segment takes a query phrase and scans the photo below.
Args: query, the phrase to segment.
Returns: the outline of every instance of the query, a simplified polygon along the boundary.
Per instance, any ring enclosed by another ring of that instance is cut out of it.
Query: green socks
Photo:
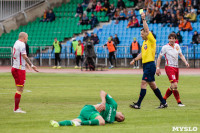
[[[71,126],[72,125],[72,121],[70,120],[66,120],[58,122],[60,126]]]
[[[81,122],[81,125],[99,125],[99,120],[97,119],[92,119],[94,120],[89,120]]]

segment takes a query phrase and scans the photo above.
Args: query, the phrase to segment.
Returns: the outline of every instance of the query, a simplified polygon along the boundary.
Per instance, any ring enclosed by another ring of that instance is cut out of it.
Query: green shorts
[[[100,114],[95,108],[93,105],[85,105],[82,109],[79,116],[77,118],[81,120],[82,121],[90,120],[94,119],[98,116],[100,116]]]

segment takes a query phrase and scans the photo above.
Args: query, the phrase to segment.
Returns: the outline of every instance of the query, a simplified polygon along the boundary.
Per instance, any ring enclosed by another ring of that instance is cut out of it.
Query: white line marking
[[[17,92],[15,92],[3,93],[1,93],[1,90],[14,90],[16,89],[12,89],[0,88],[0,94],[12,94]],[[30,90],[24,90],[23,94],[24,93],[28,93],[33,91]]]

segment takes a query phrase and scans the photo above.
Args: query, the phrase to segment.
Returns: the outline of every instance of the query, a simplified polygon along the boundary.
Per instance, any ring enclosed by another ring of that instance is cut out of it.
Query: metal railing
[[[52,66],[52,60],[54,60],[55,59],[54,54],[52,51],[52,47],[50,46],[30,46],[29,49],[29,53],[30,51],[29,57],[31,57],[32,61],[36,62],[41,66]],[[133,58],[132,57],[132,55],[130,53],[130,47],[128,46],[117,46],[117,49],[115,53],[117,60],[122,59],[123,65],[125,67],[129,66],[128,58],[129,59]],[[74,65],[69,61],[75,59],[75,55],[72,53],[71,52],[71,46],[63,46],[62,48],[61,59],[64,60],[62,66],[70,66]],[[108,55],[109,53],[106,47],[104,48],[101,46],[95,46],[95,52],[97,56],[96,60],[96,64],[98,64],[100,60],[102,64],[102,60],[107,67],[108,65]],[[12,47],[0,47],[0,60],[3,59],[10,59],[12,65]],[[181,46],[182,52],[186,59],[189,61],[189,55],[193,54],[194,56],[194,60],[198,58],[199,60],[200,58],[200,53],[194,53],[196,52],[190,53],[188,51],[188,47],[186,46]],[[157,48],[155,58],[157,58],[160,52],[162,46],[158,46],[157,45],[156,50]],[[195,56],[196,55],[198,55],[199,56]]]
[[[5,20],[5,19],[10,17],[20,12],[24,12],[24,10],[34,6],[37,4],[41,3],[42,2],[46,0],[0,0],[0,21]]]

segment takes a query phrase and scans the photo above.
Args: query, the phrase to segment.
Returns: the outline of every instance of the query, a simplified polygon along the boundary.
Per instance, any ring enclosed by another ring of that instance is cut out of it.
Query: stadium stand
[[[7,34],[3,34],[0,39],[1,46],[8,47],[13,47],[14,42],[17,38],[17,36],[20,31],[26,31],[29,35],[29,46],[36,46],[32,52],[36,54],[37,48],[38,50],[37,46],[48,46],[52,45],[53,38],[56,36],[58,40],[62,41],[66,38],[71,38],[75,34],[80,34],[83,30],[87,30],[91,29],[91,25],[83,25],[77,26],[79,19],[74,17],[75,16],[77,4],[82,2],[82,0],[75,0],[61,6],[62,7],[57,7],[53,9],[56,15],[56,20],[50,23],[39,23],[40,18],[33,22],[31,22],[25,26],[20,26],[18,29]],[[140,36],[140,28],[126,28],[129,20],[120,21],[117,25],[113,19],[110,25],[104,25],[102,29],[95,28],[92,33],[97,33],[100,40],[99,44],[95,46],[101,46],[107,42],[107,38],[112,35],[117,34],[119,38],[120,42],[119,47],[121,47],[117,49],[117,58],[131,58],[131,55],[129,53],[130,50],[129,47],[134,37],[136,37],[141,46],[142,42],[142,38]],[[200,59],[200,45],[192,45],[190,44],[192,37],[194,31],[200,31],[200,15],[197,15],[197,22],[191,23],[194,30],[190,31],[181,31],[180,33],[183,37],[183,41],[180,45],[184,54],[188,53],[189,60],[194,58],[194,49],[196,53],[195,58]],[[177,33],[179,31],[178,27],[162,27],[160,23],[149,24],[149,29],[154,31],[157,37],[157,53],[159,53],[162,45],[166,44],[168,41],[168,37],[169,33],[173,32],[173,31]],[[74,55],[69,54],[69,50],[68,49],[71,45],[71,41],[67,41],[63,46],[61,58],[66,58],[67,55],[71,58],[74,58]],[[110,19],[106,16],[106,12],[93,12],[95,16],[97,16],[99,21],[102,22],[108,21]],[[98,58],[105,58],[105,54],[106,50],[101,47],[97,47],[96,50]],[[42,58],[49,58],[49,56],[53,57],[49,49],[46,53],[42,54]],[[129,0],[124,0],[126,6],[131,8],[134,4],[134,2],[130,2]],[[141,18],[139,14],[139,11],[135,11],[137,19],[141,22]],[[109,2],[114,4],[116,6],[118,0],[110,0]],[[87,15],[90,19],[92,13],[88,11]],[[83,40],[83,37],[80,36],[75,39],[79,40]],[[7,50],[4,49],[4,51],[0,50],[0,52],[9,52],[9,49]],[[163,2],[169,1],[171,0],[163,0]],[[39,53],[36,57],[39,58]],[[127,45],[127,48],[123,47]],[[155,2],[157,0],[152,0]]]

